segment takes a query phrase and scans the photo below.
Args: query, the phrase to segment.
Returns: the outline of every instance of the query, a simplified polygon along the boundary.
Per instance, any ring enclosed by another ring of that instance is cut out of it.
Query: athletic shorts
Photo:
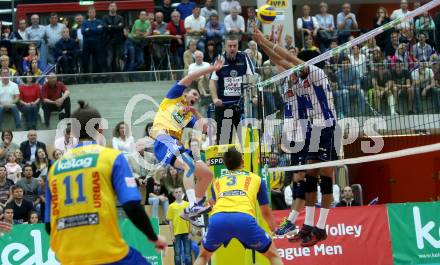
[[[173,166],[176,159],[176,155],[181,155],[179,154],[187,153],[191,156],[191,151],[186,149],[180,144],[178,140],[169,135],[163,134],[159,134],[155,140],[154,145],[154,153],[156,158],[161,164],[165,166],[169,165]]]
[[[255,250],[261,253],[265,253],[270,248],[272,241],[270,237],[257,223],[254,217],[248,214],[236,212],[220,212],[212,215],[209,220],[209,224],[205,236],[202,241],[203,247],[208,251],[213,252],[218,249],[222,245],[227,246],[232,239],[235,238],[240,241],[245,248]]]
[[[319,138],[318,149],[316,147],[316,143],[313,143],[314,139],[313,138],[313,133],[309,141],[308,146],[307,160],[317,160],[325,162],[326,161],[333,161],[338,159],[338,157],[336,149],[340,147],[335,146],[335,125],[330,127],[326,127],[321,130],[321,133]],[[337,141],[338,146],[340,143],[340,141]],[[314,146],[316,149],[313,150]],[[315,144],[315,146],[312,145]]]
[[[132,264],[141,265],[150,265],[152,264],[148,262],[145,257],[144,257],[135,249],[131,247],[130,246],[129,252],[122,260],[109,264],[110,265],[134,265]]]
[[[300,146],[301,145],[303,146],[302,149],[296,152],[291,153],[291,166],[303,165],[306,164],[308,151],[309,141],[307,138],[304,142],[292,142],[291,145],[292,147],[296,145]]]

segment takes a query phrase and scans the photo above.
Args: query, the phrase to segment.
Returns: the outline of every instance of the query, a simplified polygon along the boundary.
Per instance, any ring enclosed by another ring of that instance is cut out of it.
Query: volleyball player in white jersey
[[[334,133],[336,124],[332,93],[329,80],[324,71],[313,65],[302,68],[297,74],[298,82],[296,89],[307,99],[308,117],[312,127],[307,154],[307,163],[315,163],[325,161],[337,160],[337,157]],[[301,246],[312,246],[319,242],[326,239],[327,235],[325,229],[325,225],[332,199],[332,183],[333,167],[328,167],[306,171],[305,182],[306,215],[304,224],[295,239],[301,240]],[[267,40],[259,30],[255,28],[253,36],[254,39],[274,63],[285,69],[289,69],[301,64],[306,60],[310,60],[314,54],[309,51],[301,52],[297,58],[291,54],[285,49]],[[322,195],[322,200],[319,219],[315,227],[314,223],[315,205],[316,201],[318,180],[321,188]],[[282,28],[277,33],[281,34]],[[336,143],[340,142],[339,136]]]

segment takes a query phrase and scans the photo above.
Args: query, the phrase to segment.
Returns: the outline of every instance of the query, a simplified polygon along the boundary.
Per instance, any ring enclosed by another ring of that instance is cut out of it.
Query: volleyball
[[[261,23],[265,24],[269,24],[273,22],[275,20],[276,16],[276,12],[274,8],[270,5],[267,4],[260,7],[257,12],[257,16]]]

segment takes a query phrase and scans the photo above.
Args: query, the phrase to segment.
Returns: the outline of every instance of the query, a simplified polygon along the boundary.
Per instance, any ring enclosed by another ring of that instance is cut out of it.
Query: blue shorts
[[[183,153],[188,153],[190,156],[191,154],[190,150],[186,150],[183,146],[179,144],[178,140],[169,135],[163,134],[159,134],[155,140],[154,145],[154,153],[157,160],[163,165],[169,165],[173,166],[176,159],[176,155],[179,155]]]
[[[313,139],[313,132],[310,141],[309,139],[308,147],[307,160],[316,160],[325,162],[326,161],[331,161],[338,160],[338,155],[336,150],[340,148],[339,147],[340,141],[335,141],[335,131],[336,129],[335,126],[327,127],[322,129],[319,139],[319,143],[314,142],[318,139],[316,136],[316,140]]]
[[[151,265],[146,259],[146,258],[141,255],[137,250],[131,247],[130,248],[129,252],[122,260],[109,264],[110,265],[130,265],[134,264],[139,265]]]
[[[222,244],[226,247],[233,238],[235,238],[240,241],[245,248],[255,250],[261,253],[265,253],[271,245],[272,241],[270,237],[257,223],[254,217],[253,217],[248,214],[236,212],[222,212],[213,214],[209,219],[209,223],[207,231],[202,241],[203,246],[207,251],[212,252],[219,248]]]

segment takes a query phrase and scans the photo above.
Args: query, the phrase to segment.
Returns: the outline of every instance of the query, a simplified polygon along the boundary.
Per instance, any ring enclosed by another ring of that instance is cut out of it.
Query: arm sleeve
[[[45,204],[44,221],[45,223],[49,223],[50,225],[51,207],[51,195],[50,188],[48,180],[46,180],[46,187],[45,200],[46,200]]]
[[[297,23],[297,28],[300,29],[302,28],[302,20],[303,19],[299,18],[298,17],[297,21],[296,25]]]
[[[269,201],[267,194],[267,190],[266,183],[262,180],[261,179],[260,187],[257,195],[257,199],[260,205],[266,205],[270,202]]]
[[[127,216],[134,225],[152,241],[157,241],[158,238],[151,224],[150,220],[145,211],[145,210],[139,202],[131,201],[124,203],[122,206]]]
[[[166,98],[171,99],[177,98],[183,95],[183,91],[188,87],[179,84],[179,82],[176,82],[176,84],[174,84],[168,92],[166,96]]]
[[[122,154],[119,154],[115,160],[113,165],[112,176],[112,183],[118,199],[122,205],[128,202],[133,201],[137,203],[141,200],[141,196],[138,189],[135,178],[133,176],[131,169],[130,169],[127,161]]]
[[[214,185],[211,185],[211,188],[212,198],[215,202],[217,198],[216,199],[216,194],[214,189]]]

